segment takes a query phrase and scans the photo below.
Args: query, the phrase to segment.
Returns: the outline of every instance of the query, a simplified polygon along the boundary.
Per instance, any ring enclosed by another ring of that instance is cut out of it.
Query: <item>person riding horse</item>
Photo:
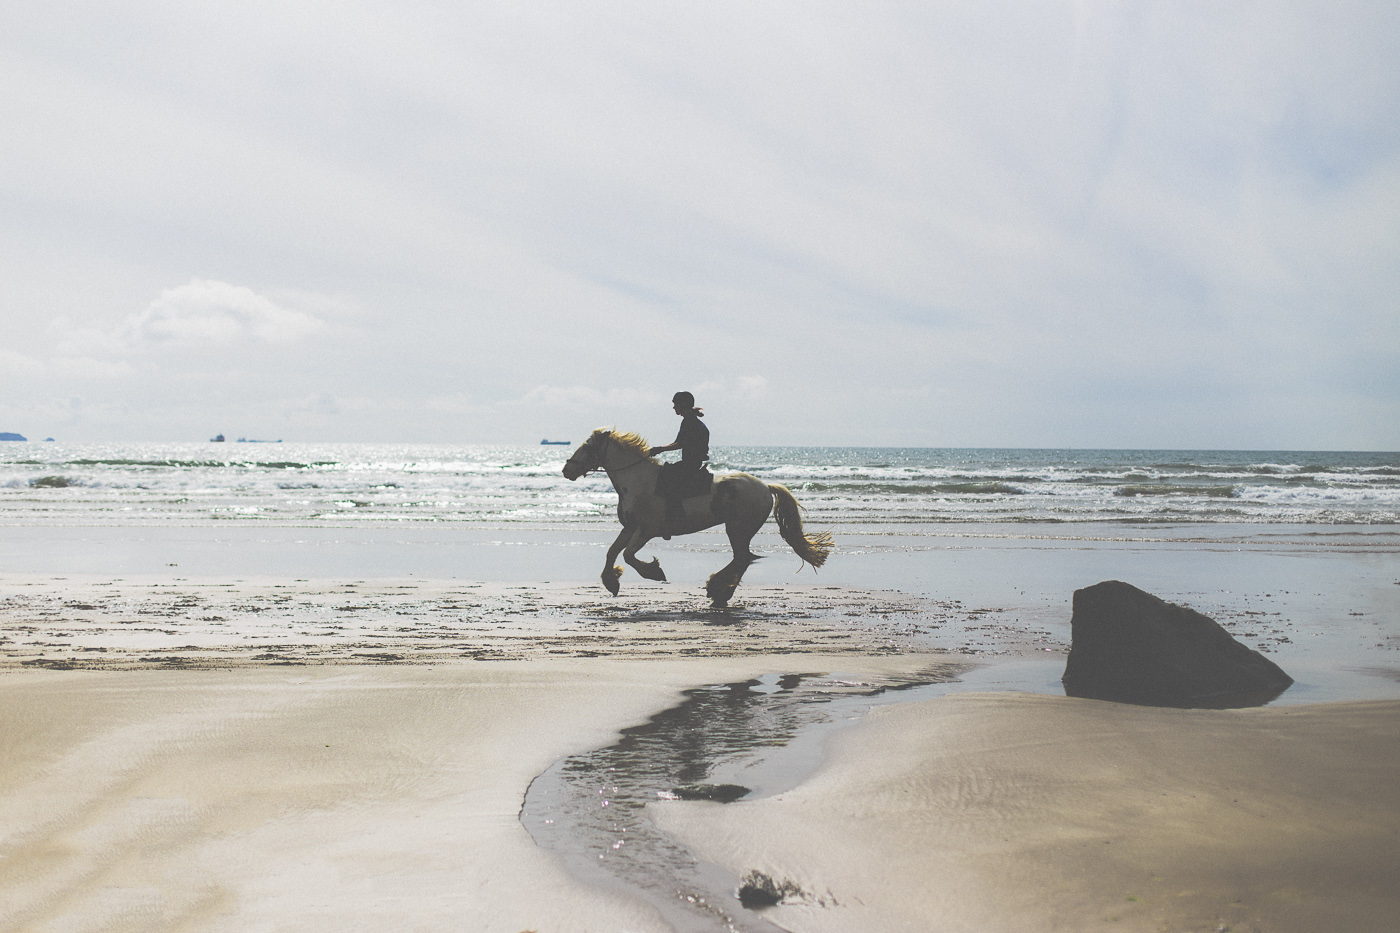
[[[695,406],[694,396],[690,392],[680,391],[672,397],[674,412],[683,419],[675,441],[668,445],[651,448],[648,453],[652,456],[665,451],[681,450],[680,462],[664,464],[657,480],[656,493],[666,500],[666,532],[661,536],[668,540],[673,533],[679,533],[684,520],[682,500],[689,496],[705,494],[706,490],[697,488],[708,473],[704,466],[709,457],[709,430],[701,421],[704,412]]]

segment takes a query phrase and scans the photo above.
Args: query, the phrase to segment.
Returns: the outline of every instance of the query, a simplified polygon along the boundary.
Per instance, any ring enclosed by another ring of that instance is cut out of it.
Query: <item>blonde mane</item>
[[[603,434],[611,435],[612,440],[620,445],[633,451],[640,457],[647,457],[651,446],[648,441],[636,433],[632,432],[623,433],[611,428],[598,428],[593,433],[593,437],[596,438]]]

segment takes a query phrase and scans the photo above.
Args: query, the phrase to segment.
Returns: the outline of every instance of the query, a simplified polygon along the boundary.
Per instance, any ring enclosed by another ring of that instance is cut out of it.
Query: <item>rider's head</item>
[[[678,414],[685,414],[695,410],[695,400],[693,394],[687,391],[679,391],[673,397],[673,406]]]

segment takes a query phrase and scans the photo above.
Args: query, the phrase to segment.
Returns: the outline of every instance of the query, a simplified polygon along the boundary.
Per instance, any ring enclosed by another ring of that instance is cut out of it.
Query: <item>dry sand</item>
[[[639,587],[619,601],[600,599],[595,588],[345,581],[112,580],[0,577],[0,931],[664,931],[650,907],[577,883],[532,842],[517,817],[528,782],[561,756],[604,745],[693,686],[799,669],[881,674],[920,670],[942,646],[991,656],[1061,649],[1038,631],[1018,631],[950,602],[831,587],[753,587],[733,611],[710,614],[696,594]],[[765,914],[790,930],[1216,930],[1393,930],[1400,926],[1396,895],[1400,704],[1387,702],[1224,712],[1154,710],[1058,698],[995,693],[889,707],[838,737],[824,769],[790,793],[748,803],[654,805],[657,818],[708,857],[740,874],[758,868],[804,892]]]
[[[1002,693],[961,695],[874,710],[858,728],[839,734],[825,767],[796,790],[768,799],[723,805],[674,801],[651,805],[652,817],[699,854],[739,874],[760,870],[792,893],[764,915],[787,930],[807,931],[1016,931],[1395,931],[1400,924],[1400,701],[1380,701],[1228,711],[1167,710],[1057,697]]]

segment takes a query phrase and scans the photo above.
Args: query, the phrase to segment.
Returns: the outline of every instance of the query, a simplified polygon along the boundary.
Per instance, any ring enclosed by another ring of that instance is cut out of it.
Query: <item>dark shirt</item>
[[[709,430],[697,415],[684,415],[675,443],[681,447],[681,462],[697,467],[708,459]]]

